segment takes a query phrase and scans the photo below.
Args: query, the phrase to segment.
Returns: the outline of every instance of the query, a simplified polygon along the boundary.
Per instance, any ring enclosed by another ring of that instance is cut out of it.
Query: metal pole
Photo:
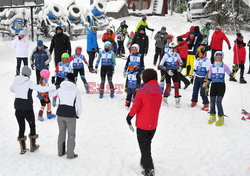
[[[31,29],[32,37],[32,41],[34,41],[34,33],[33,20],[34,20],[33,17],[33,7],[30,7],[31,13]]]
[[[141,11],[143,8],[143,0],[139,0],[139,10]]]
[[[171,9],[171,15],[173,15],[174,8],[173,4],[174,6],[174,2],[175,1],[171,0],[171,5],[170,3]]]

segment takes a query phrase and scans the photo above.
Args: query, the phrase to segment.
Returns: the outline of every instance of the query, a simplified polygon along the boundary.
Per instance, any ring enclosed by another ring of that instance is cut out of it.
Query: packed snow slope
[[[141,174],[139,165],[140,153],[135,133],[130,132],[125,120],[128,111],[124,106],[126,94],[116,94],[115,99],[110,99],[108,94],[103,99],[99,99],[97,94],[86,94],[82,83],[79,78],[77,84],[82,95],[83,111],[82,115],[77,122],[76,153],[80,155],[77,159],[69,160],[57,156],[57,142],[58,128],[56,119],[50,120],[46,119],[44,122],[36,121],[37,131],[40,137],[37,141],[40,145],[40,149],[34,153],[27,152],[24,156],[19,154],[19,146],[17,141],[18,127],[15,117],[15,111],[13,106],[14,95],[8,90],[14,80],[16,61],[14,53],[11,49],[11,42],[1,38],[0,43],[1,63],[0,76],[0,89],[2,97],[0,112],[0,176],[50,176],[54,175],[67,176],[79,175],[86,176],[136,176]],[[157,176],[250,176],[250,121],[241,121],[241,107],[250,110],[249,96],[250,92],[250,75],[244,75],[249,84],[244,85],[226,80],[227,87],[223,103],[225,114],[229,117],[225,121],[225,125],[221,127],[207,124],[209,114],[200,110],[202,104],[199,98],[198,107],[190,108],[192,89],[192,85],[185,90],[181,89],[181,108],[175,108],[173,93],[169,99],[169,106],[161,106],[158,128],[152,143],[152,154]],[[162,26],[166,26],[167,32],[176,36],[187,32],[191,24],[186,22],[186,18],[180,15],[161,17],[148,17],[149,26],[158,31]],[[122,73],[126,61],[118,58],[113,81],[116,84],[123,84],[125,80]],[[145,59],[146,68],[154,68],[153,61],[155,42],[149,30],[150,46],[149,53]],[[126,20],[130,31],[135,29],[136,25],[140,18],[134,17],[128,17],[114,21],[117,28],[121,20]],[[224,44],[225,56],[224,60],[231,68],[233,59],[233,52]],[[86,39],[72,40],[72,49],[81,44],[84,49],[83,53],[86,57]],[[86,70],[86,79],[90,82],[100,83],[100,74],[90,74]],[[36,116],[41,105],[34,91],[34,109]],[[99,30],[98,35],[100,47],[104,47],[100,39],[103,32]],[[30,42],[30,53],[37,43]],[[235,37],[229,36],[232,46]],[[249,33],[244,33],[245,39],[249,38]],[[31,79],[35,81],[35,75],[34,70]],[[54,67],[52,63],[49,70],[53,71]],[[191,25],[200,25],[203,23],[197,22]],[[30,130],[27,125],[26,136]],[[50,42],[44,42],[49,47]],[[250,64],[247,60],[246,67]],[[54,114],[57,108],[53,108]]]

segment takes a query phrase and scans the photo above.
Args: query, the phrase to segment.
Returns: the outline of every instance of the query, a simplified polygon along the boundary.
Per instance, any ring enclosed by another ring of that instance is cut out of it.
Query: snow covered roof
[[[121,0],[119,1],[111,1],[106,4],[106,6],[105,11],[108,12],[119,12],[122,7],[124,6],[125,2],[126,1]]]
[[[194,3],[207,2],[206,0],[192,0],[187,3]]]

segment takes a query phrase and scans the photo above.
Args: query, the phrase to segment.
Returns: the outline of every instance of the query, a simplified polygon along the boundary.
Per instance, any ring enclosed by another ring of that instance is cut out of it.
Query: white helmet
[[[176,48],[177,45],[173,42],[172,42],[169,44],[169,48]]]
[[[131,46],[131,50],[135,49],[139,52],[140,47],[139,46],[138,44],[134,44]]]
[[[221,56],[223,58],[224,57],[224,53],[221,51],[216,51],[214,55],[214,57]]]

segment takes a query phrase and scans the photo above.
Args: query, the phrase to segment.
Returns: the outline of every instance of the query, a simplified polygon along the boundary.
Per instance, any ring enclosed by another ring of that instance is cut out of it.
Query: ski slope
[[[45,122],[36,121],[37,132],[40,136],[38,140],[41,149],[34,153],[27,152],[24,156],[19,155],[19,145],[16,139],[18,134],[18,125],[15,118],[14,103],[14,95],[8,90],[14,79],[16,62],[14,53],[11,49],[11,42],[0,38],[1,67],[0,72],[0,89],[2,97],[0,112],[0,176],[7,176],[50,176],[54,175],[67,176],[79,175],[86,176],[140,176],[140,169],[139,165],[140,153],[135,133],[130,132],[125,120],[128,111],[124,106],[126,94],[116,94],[115,99],[110,99],[109,95],[105,95],[104,99],[100,100],[97,94],[86,94],[82,82],[78,80],[77,85],[82,95],[83,111],[82,116],[77,120],[76,143],[75,152],[80,156],[76,159],[69,160],[57,156],[57,142],[58,128],[56,119],[43,121]],[[221,127],[207,124],[209,114],[200,110],[202,104],[200,99],[196,108],[190,108],[192,89],[192,85],[185,90],[181,89],[181,108],[175,108],[173,95],[170,96],[169,105],[161,107],[158,128],[152,143],[152,154],[157,176],[250,176],[250,121],[241,121],[241,108],[250,109],[249,97],[250,93],[250,75],[244,75],[249,84],[243,85],[226,80],[227,87],[223,103],[225,114],[229,116],[225,120],[225,125]],[[189,31],[190,23],[186,22],[185,16],[179,15],[161,17],[148,17],[149,26],[159,30],[162,26],[166,26],[168,32],[176,36]],[[122,73],[125,64],[125,60],[118,59],[113,80],[114,84],[123,84],[125,80]],[[150,44],[149,54],[145,58],[145,68],[156,68],[152,65],[154,53],[154,41],[150,30],[149,32]],[[140,18],[134,17],[128,17],[113,22],[117,27],[121,20],[126,20],[130,31],[135,29],[136,25]],[[225,57],[224,61],[231,67],[233,60],[233,52],[228,50],[224,42]],[[100,83],[100,74],[90,74],[86,70],[86,79],[90,82]],[[86,39],[72,40],[72,49],[79,45],[86,49]],[[40,103],[36,97],[36,93],[34,91],[34,108],[36,116],[40,107]],[[30,53],[35,46],[36,42],[30,42]],[[246,43],[250,33],[243,33]],[[232,46],[235,36],[229,36]],[[33,70],[31,79],[35,81],[35,74]],[[103,32],[99,30],[98,35],[99,40]],[[203,23],[197,22],[191,25],[200,25]],[[53,63],[49,69],[53,71]],[[50,42],[44,42],[49,47]],[[100,39],[98,44],[103,45]],[[249,64],[247,60],[246,71]],[[85,49],[83,54],[87,56]],[[57,109],[53,108],[54,114]],[[28,135],[29,129],[25,133]]]

